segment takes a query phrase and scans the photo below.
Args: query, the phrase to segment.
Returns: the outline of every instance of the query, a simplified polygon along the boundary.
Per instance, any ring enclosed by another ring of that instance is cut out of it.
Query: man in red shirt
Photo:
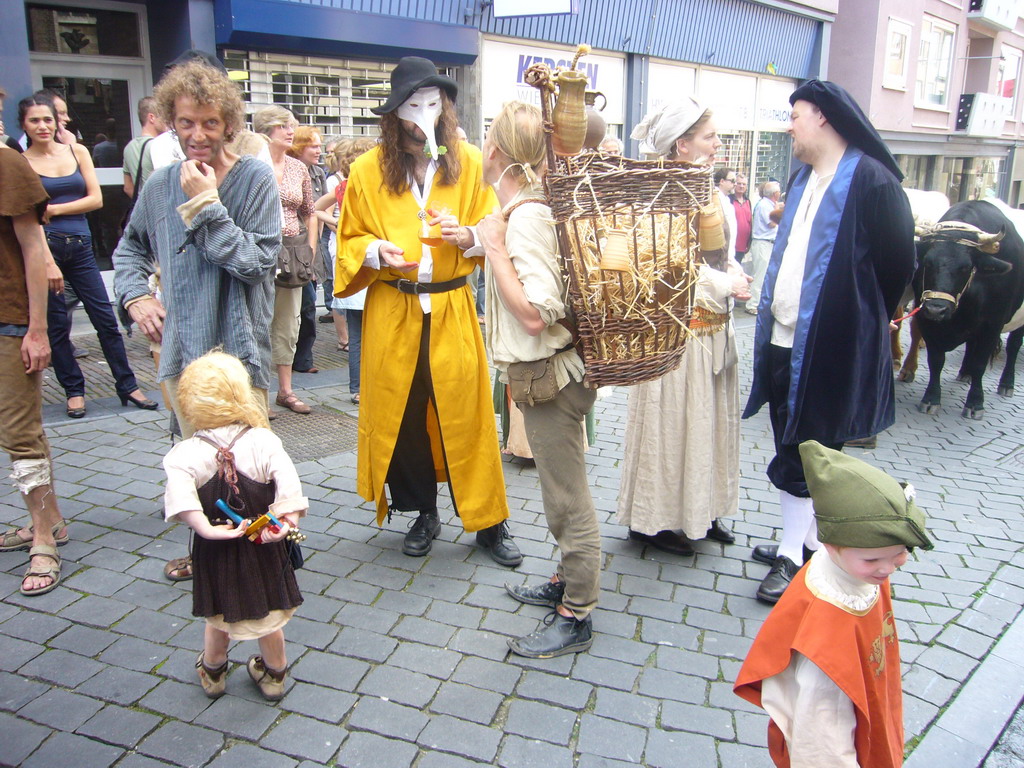
[[[729,196],[735,210],[737,227],[736,240],[736,250],[735,257],[738,264],[743,262],[750,247],[752,226],[752,209],[750,201],[747,196],[748,180],[745,175],[737,173],[733,194]]]

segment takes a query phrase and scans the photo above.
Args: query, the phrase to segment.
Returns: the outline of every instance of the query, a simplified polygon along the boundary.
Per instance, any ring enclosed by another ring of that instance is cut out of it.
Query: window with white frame
[[[1016,111],[1016,103],[1019,90],[1019,82],[1021,70],[1022,50],[1003,45],[1001,49],[1001,58],[999,63],[996,90],[996,94],[1005,100],[1005,108],[1007,117],[1012,118]]]
[[[924,15],[921,27],[921,36],[916,77],[915,105],[923,107],[947,107],[954,52],[956,26],[936,18]]]
[[[888,21],[886,45],[885,65],[882,87],[901,90],[905,90],[907,85],[907,73],[909,57],[910,38],[912,28],[909,23],[890,17]]]

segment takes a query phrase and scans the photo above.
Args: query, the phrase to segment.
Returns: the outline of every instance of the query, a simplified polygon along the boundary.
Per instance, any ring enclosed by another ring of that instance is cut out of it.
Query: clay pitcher
[[[628,233],[623,229],[609,229],[599,264],[600,270],[608,270],[626,272],[630,271],[631,263],[628,241]]]
[[[726,246],[723,224],[724,218],[722,210],[716,200],[707,208],[702,208],[699,213],[698,234],[698,239],[701,251],[708,252],[718,251]]]
[[[552,143],[555,153],[562,156],[570,156],[578,154],[583,147],[587,129],[584,95],[587,81],[586,76],[578,70],[565,70],[558,72],[555,81],[559,89],[552,115],[553,130]]]
[[[585,91],[585,99],[587,126],[584,147],[590,149],[598,149],[606,134],[608,124],[600,114],[606,105],[606,98],[603,93],[595,91]],[[600,108],[595,107],[597,96],[603,100]]]

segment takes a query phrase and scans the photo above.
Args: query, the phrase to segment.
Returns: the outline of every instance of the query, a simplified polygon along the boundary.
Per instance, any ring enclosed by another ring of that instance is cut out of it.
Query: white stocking
[[[780,503],[783,523],[781,540],[779,546],[778,555],[787,557],[799,566],[803,564],[803,553],[802,548],[810,536],[816,542],[816,527],[814,523],[814,515],[812,499],[796,497],[784,491],[780,491]]]
[[[812,515],[811,523],[803,545],[810,551],[816,551],[822,546],[817,535],[817,529],[816,520]]]

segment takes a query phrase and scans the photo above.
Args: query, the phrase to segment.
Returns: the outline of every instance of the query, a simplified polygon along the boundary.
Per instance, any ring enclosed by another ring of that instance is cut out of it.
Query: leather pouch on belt
[[[517,403],[532,405],[548,402],[554,399],[559,391],[552,362],[553,358],[549,357],[541,360],[526,362],[518,362],[509,364],[507,372],[509,391],[512,400]]]

